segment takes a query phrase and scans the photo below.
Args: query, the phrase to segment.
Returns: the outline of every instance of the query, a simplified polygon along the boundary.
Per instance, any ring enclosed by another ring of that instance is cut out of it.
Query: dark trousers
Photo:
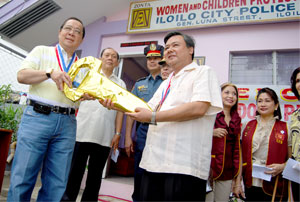
[[[269,195],[265,193],[261,187],[257,187],[253,186],[249,188],[245,188],[246,201],[272,201],[272,196]],[[283,199],[279,197],[275,197],[275,201],[286,201],[286,198]]]
[[[85,188],[84,190],[81,201],[98,201],[98,195],[101,184],[102,176],[103,169],[110,152],[110,147],[102,146],[98,144],[85,142],[76,142],[72,161],[70,173],[66,190],[62,201],[75,201],[79,192],[80,187],[81,183],[85,170],[87,162],[89,156],[88,171]]]
[[[140,195],[140,190],[142,177],[144,170],[145,169],[140,168],[139,165],[141,161],[142,155],[145,145],[146,137],[149,125],[150,124],[147,124],[141,123],[138,128],[137,131],[137,140],[135,148],[134,159],[134,190],[132,195],[133,201],[139,201],[141,200]]]
[[[155,173],[144,171],[142,179],[141,188],[141,197],[142,201],[205,201],[206,193],[206,181],[199,178],[193,176],[180,174],[160,173]]]
[[[300,201],[300,192],[299,194],[300,190],[300,185],[298,183],[291,181],[291,185],[293,197],[294,201],[297,202],[295,201]],[[295,158],[293,157],[291,158],[295,160]]]
[[[294,201],[297,202],[295,201],[300,201],[300,196],[299,198],[300,192],[299,194],[300,190],[300,187],[298,183],[292,182],[291,182],[293,197]]]

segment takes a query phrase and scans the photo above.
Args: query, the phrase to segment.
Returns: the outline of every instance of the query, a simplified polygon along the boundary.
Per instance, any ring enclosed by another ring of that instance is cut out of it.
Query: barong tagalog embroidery
[[[168,85],[167,88],[162,91],[162,97],[159,103],[155,108],[155,111],[160,111],[160,109],[165,100],[168,95],[170,91],[171,85],[171,81],[174,75],[174,74],[173,72],[168,81]]]

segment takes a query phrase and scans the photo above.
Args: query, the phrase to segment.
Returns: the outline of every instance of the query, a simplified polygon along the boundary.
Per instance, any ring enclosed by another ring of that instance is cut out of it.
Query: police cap
[[[144,55],[147,57],[155,57],[155,56],[163,58],[161,57],[163,57],[164,47],[160,45],[157,44],[157,45],[153,43],[154,44],[151,44],[144,48]]]
[[[163,59],[157,63],[160,65],[164,65],[166,62],[165,58],[161,58]]]

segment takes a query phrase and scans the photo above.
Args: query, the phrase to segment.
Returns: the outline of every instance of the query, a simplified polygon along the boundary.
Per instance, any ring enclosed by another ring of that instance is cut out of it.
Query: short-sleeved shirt
[[[77,116],[77,128],[76,141],[81,142],[89,142],[98,144],[104,146],[110,147],[112,139],[115,133],[115,120],[117,111],[113,110],[109,110],[101,105],[97,100],[87,100],[81,102]],[[126,89],[126,85],[123,80],[122,80],[113,74],[108,78],[117,84],[122,87]]]
[[[76,104],[65,96],[64,92],[59,91],[54,81],[50,78],[40,83],[30,85],[28,96],[28,98],[48,104],[57,106],[66,107],[74,107]],[[38,46],[33,49],[22,63],[19,70],[25,69],[44,70],[50,68],[61,71],[57,60],[55,51],[55,47],[42,46]],[[67,54],[62,47],[62,52],[65,64],[69,64],[71,58],[68,58]]]
[[[157,75],[154,80],[151,74],[146,77],[141,79],[140,79],[136,82],[134,87],[132,91],[133,94],[147,102],[151,99],[153,95],[156,91],[162,82],[163,81],[161,75]]]
[[[167,173],[174,173],[190,175],[206,180],[209,175],[211,157],[211,153],[213,130],[216,114],[221,111],[223,107],[219,83],[216,75],[210,67],[206,66],[199,66],[195,63],[191,63],[179,71],[175,76],[171,76],[163,82],[152,98],[148,103],[153,109],[160,101],[162,96],[162,92],[166,89],[171,79],[171,85],[169,93],[161,107],[160,111],[169,110],[186,103],[201,101],[211,103],[205,115],[199,118],[187,121],[173,122],[158,122],[157,125],[150,125],[148,130],[147,139],[140,166],[150,172]]]

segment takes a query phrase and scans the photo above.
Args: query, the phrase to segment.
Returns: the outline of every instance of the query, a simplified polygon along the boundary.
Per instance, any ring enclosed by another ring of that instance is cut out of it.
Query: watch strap
[[[47,69],[46,72],[46,76],[49,78],[51,78],[51,75],[54,69]]]
[[[154,110],[152,113],[151,120],[150,124],[157,125],[156,120],[156,113]]]

